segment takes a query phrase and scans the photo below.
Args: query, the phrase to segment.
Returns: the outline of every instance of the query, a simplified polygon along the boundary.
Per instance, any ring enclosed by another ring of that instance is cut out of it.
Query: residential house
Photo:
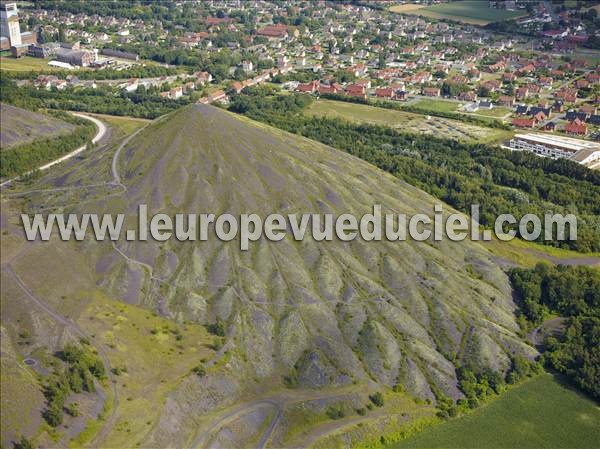
[[[575,119],[575,120],[569,123],[565,126],[565,132],[569,134],[586,136],[585,135],[587,134],[588,130],[587,125],[579,119]]]
[[[507,107],[513,107],[515,102],[515,98],[511,96],[508,96],[504,95],[499,98],[499,105]]]
[[[537,122],[535,118],[514,118],[512,122],[512,125],[516,127],[523,128],[533,128],[536,126]]]
[[[526,87],[521,87],[516,90],[516,97],[518,100],[522,100],[527,98],[529,94],[529,89]]]
[[[422,93],[424,96],[431,97],[439,97],[440,95],[440,88],[436,87],[425,87],[422,89]]]

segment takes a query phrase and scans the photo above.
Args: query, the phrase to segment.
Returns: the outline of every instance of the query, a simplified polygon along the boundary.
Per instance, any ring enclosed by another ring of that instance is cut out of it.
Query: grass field
[[[411,104],[411,106],[439,112],[455,112],[460,104],[453,101],[447,101],[440,99],[421,99]]]
[[[0,69],[10,71],[51,71],[62,70],[49,66],[47,59],[25,56],[17,59],[12,57],[0,57]]]
[[[551,375],[545,373],[509,391],[497,399],[468,415],[425,430],[415,436],[388,447],[388,449],[423,448],[431,449],[472,448],[501,449],[545,449],[576,449],[597,448],[600,440],[600,409],[590,400],[570,389],[563,386]]]
[[[503,107],[495,107],[492,109],[480,109],[473,114],[476,115],[480,115],[484,116],[497,118],[501,118],[510,113],[511,113],[511,110],[507,108]]]
[[[454,2],[436,4],[424,7],[421,5],[398,5],[389,9],[394,12],[412,14],[435,19],[446,19],[478,25],[487,25],[488,23],[522,17],[527,14],[522,11],[510,11],[488,8],[488,1],[467,0]]]
[[[409,13],[423,8],[427,5],[416,4],[412,4],[408,3],[410,4],[405,4],[395,5],[391,7],[390,6],[390,11],[397,13]]]
[[[562,264],[573,263],[578,263],[593,264],[596,259],[595,265],[600,266],[600,253],[581,253],[526,241],[520,239],[516,239],[506,242],[495,239],[491,241],[482,244],[495,255],[509,262],[526,267],[534,267],[539,261],[546,260]]]
[[[91,114],[101,120],[106,122],[110,125],[114,126],[126,135],[128,135],[134,132],[145,125],[151,122],[151,120],[125,116],[117,116],[102,114]]]
[[[435,117],[428,118],[424,115],[389,109],[359,104],[334,101],[321,99],[313,103],[306,113],[310,115],[342,118],[354,122],[361,122],[392,127],[403,131],[444,136],[460,140],[487,142],[498,141],[507,137],[506,131],[478,126],[450,119]],[[439,102],[444,104],[438,107],[456,108],[456,104],[452,102]],[[430,101],[433,105],[438,103],[433,100],[420,100],[424,102]],[[423,107],[432,107],[428,103]]]

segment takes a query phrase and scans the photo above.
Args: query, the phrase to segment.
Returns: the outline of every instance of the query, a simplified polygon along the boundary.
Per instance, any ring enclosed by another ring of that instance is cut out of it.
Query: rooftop
[[[531,141],[542,144],[553,145],[560,146],[573,151],[578,151],[582,149],[600,150],[600,144],[595,142],[581,140],[572,138],[553,135],[537,134],[529,133],[531,134],[517,134],[513,137],[516,139],[521,139]]]

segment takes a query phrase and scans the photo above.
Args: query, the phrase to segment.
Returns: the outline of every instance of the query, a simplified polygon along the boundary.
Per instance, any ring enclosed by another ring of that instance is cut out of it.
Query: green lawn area
[[[510,113],[512,111],[511,110],[505,107],[495,107],[492,109],[480,109],[473,114],[478,115],[480,115],[490,117],[501,118]]]
[[[526,16],[526,11],[511,11],[489,8],[488,1],[468,0],[446,3],[441,3],[419,8],[413,8],[407,7],[399,9],[391,9],[395,12],[400,12],[438,19],[446,19],[478,25],[484,25],[493,22],[511,19]]]
[[[17,59],[12,57],[6,57],[2,56],[0,59],[0,70],[17,71],[54,71],[61,70],[48,65],[48,59],[36,58],[25,56]]]
[[[578,449],[597,448],[600,440],[600,409],[595,403],[569,388],[563,386],[551,375],[543,374],[516,387],[489,403],[467,415],[427,429],[416,435],[393,445],[387,446],[388,449],[422,448],[433,449],[467,449],[471,448],[502,449],[564,449],[569,448]]]
[[[411,106],[419,108],[423,108],[425,110],[429,110],[439,112],[455,112],[460,104],[454,101],[448,101],[440,99],[421,99],[411,104]]]

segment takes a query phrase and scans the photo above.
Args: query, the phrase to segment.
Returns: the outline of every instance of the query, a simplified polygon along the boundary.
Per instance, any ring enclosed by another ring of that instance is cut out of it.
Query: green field
[[[399,443],[389,446],[388,449],[420,448],[434,449],[469,448],[504,449],[541,449],[545,448],[552,449],[571,448],[576,449],[597,448],[600,440],[600,410],[598,406],[578,393],[562,385],[551,375],[545,373],[509,391],[497,399],[464,417],[452,420],[424,431]]]
[[[120,130],[123,134],[128,135],[132,133],[151,122],[150,120],[133,117],[125,116],[116,116],[104,114],[90,114],[103,121],[104,121]]]
[[[540,261],[544,260],[553,262],[559,264],[577,264],[594,265],[600,267],[600,253],[582,253],[575,251],[553,247],[523,240],[518,238],[508,241],[501,241],[495,238],[491,241],[482,243],[486,248],[496,256],[506,261],[525,267],[533,268]]]
[[[511,11],[489,8],[488,1],[466,0],[456,2],[435,4],[430,6],[422,7],[415,5],[399,5],[391,8],[391,11],[395,12],[418,15],[435,19],[446,19],[478,25],[485,25],[492,22],[518,18],[526,15],[525,11]]]
[[[505,107],[495,107],[492,109],[480,109],[473,114],[475,115],[479,115],[496,118],[501,118],[511,113],[511,110]]]
[[[509,134],[504,130],[488,128],[459,121],[440,117],[428,117],[424,115],[402,111],[360,104],[320,99],[312,103],[305,113],[309,115],[331,117],[337,117],[354,122],[359,122],[392,127],[401,131],[437,135],[442,135],[459,140],[485,142],[493,142],[508,138]],[[436,104],[438,109],[445,112],[452,111],[457,107],[457,103],[424,99],[419,101],[417,105],[432,109]]]
[[[440,99],[421,99],[411,104],[411,106],[437,112],[455,112],[459,106],[458,102],[451,101],[447,101]]]
[[[25,56],[17,59],[12,57],[0,57],[0,69],[10,71],[52,71],[63,70],[48,65],[48,61],[47,59]]]

